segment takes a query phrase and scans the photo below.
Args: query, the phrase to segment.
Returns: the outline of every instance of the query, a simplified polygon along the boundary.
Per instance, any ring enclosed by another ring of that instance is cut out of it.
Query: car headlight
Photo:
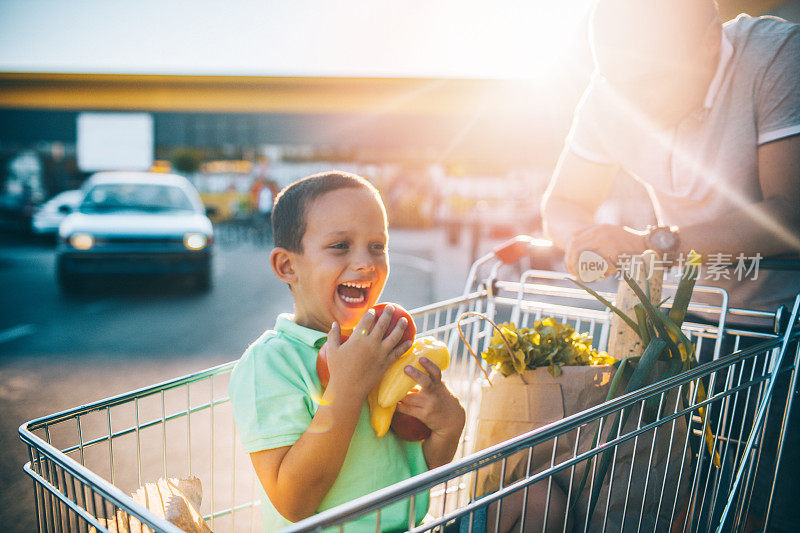
[[[183,243],[186,248],[192,250],[200,250],[204,248],[207,244],[207,239],[205,235],[201,233],[189,233],[184,236]]]
[[[94,244],[94,239],[92,235],[87,233],[75,233],[70,236],[68,240],[72,247],[78,250],[88,250],[92,248]]]

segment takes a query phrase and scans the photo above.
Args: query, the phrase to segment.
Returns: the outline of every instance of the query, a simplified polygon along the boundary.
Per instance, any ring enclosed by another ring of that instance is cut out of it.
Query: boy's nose
[[[358,262],[353,264],[353,270],[360,272],[369,272],[375,270],[375,266],[374,262],[368,261],[370,262]]]
[[[352,264],[352,268],[356,271],[361,272],[367,272],[375,270],[375,263],[374,258],[370,257],[368,253],[362,256],[356,257]]]

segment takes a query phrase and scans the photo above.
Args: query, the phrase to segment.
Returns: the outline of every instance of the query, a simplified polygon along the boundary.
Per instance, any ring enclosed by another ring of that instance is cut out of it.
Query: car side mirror
[[[73,210],[71,206],[64,204],[63,204],[58,207],[58,212],[65,215],[71,214]]]
[[[213,206],[207,206],[205,209],[206,215],[210,217],[213,217],[217,215],[218,211],[217,207]]]

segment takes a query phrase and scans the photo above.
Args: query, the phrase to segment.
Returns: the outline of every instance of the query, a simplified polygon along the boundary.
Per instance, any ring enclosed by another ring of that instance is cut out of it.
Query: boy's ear
[[[277,247],[272,250],[270,254],[270,264],[276,276],[282,281],[290,284],[296,281],[297,279],[293,262],[293,254],[284,248]]]

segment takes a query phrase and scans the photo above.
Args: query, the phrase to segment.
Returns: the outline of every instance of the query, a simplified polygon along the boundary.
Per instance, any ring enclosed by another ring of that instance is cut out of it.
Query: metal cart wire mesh
[[[768,313],[728,308],[727,295],[720,289],[697,287],[694,293],[717,299],[717,304],[692,304],[689,310],[715,317],[712,324],[687,322],[683,329],[700,351],[713,352],[713,359],[691,370],[477,452],[473,448],[483,375],[456,333],[457,319],[466,311],[480,312],[496,321],[512,320],[522,327],[549,315],[593,336],[595,347],[606,347],[611,313],[582,291],[567,283],[564,274],[531,270],[520,275],[490,254],[472,265],[464,296],[413,310],[419,334],[432,335],[449,344],[452,362],[444,377],[467,409],[467,424],[454,462],[294,524],[284,531],[350,530],[349,522],[366,514],[374,517],[375,531],[381,531],[381,509],[399,500],[409,501],[409,531],[482,529],[530,531],[607,530],[675,531],[744,530],[755,494],[766,502],[758,518],[768,521],[793,395],[775,396],[776,381],[787,380],[794,391],[798,358],[798,296],[792,312]],[[25,423],[18,430],[31,455],[23,469],[33,480],[39,531],[181,531],[173,525],[156,517],[127,494],[161,477],[199,476],[204,487],[200,511],[214,531],[260,531],[259,488],[248,457],[239,444],[227,394],[227,382],[234,363],[227,364]],[[600,502],[590,519],[582,507],[559,503],[573,501],[584,469],[594,475],[604,455],[611,457],[611,475],[596,488],[591,474],[585,492],[598,491]],[[479,354],[492,335],[488,323],[472,315],[461,321],[468,341]],[[616,414],[629,414],[617,424],[616,437],[588,448],[579,446],[581,434],[613,426]],[[773,333],[728,326],[725,321],[734,316],[757,318],[776,324]],[[497,490],[480,495],[475,491],[478,475],[493,469],[501,471]],[[431,504],[423,524],[414,524],[414,495],[430,490]],[[719,466],[712,464],[701,437],[706,424],[713,428],[713,448],[719,456]],[[777,449],[762,453],[765,430],[770,424],[780,428]],[[512,457],[523,457],[526,467],[507,483],[507,468]],[[707,399],[698,401],[696,385],[701,379],[707,388]],[[623,501],[621,513],[609,513],[611,500]],[[771,403],[781,405],[782,419],[772,419]],[[657,405],[656,417],[645,416],[646,406]],[[688,405],[679,401],[686,391],[691,399]],[[707,417],[698,417],[698,407],[706,407]],[[490,272],[478,283],[481,268]],[[545,455],[544,466],[532,460]],[[617,459],[628,452],[630,460]]]

